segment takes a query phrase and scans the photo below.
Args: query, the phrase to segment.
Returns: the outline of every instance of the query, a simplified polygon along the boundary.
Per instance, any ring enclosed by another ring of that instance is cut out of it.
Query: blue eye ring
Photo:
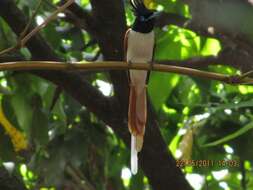
[[[144,22],[146,20],[144,16],[140,16],[139,19],[140,21]]]

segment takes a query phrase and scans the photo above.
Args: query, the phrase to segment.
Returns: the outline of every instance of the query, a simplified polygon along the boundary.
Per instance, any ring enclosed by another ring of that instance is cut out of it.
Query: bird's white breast
[[[137,62],[148,62],[152,61],[153,52],[154,44],[154,32],[152,31],[149,33],[144,33],[136,32],[132,30],[131,29],[128,35],[128,39],[127,59],[128,61]]]
[[[131,61],[133,63],[147,63],[151,62],[153,57],[154,41],[154,30],[149,33],[144,33],[136,32],[132,30],[130,30],[128,35],[127,50],[127,62]],[[147,71],[131,70],[130,73],[130,77],[133,84],[135,84],[143,86],[145,85],[147,75]]]

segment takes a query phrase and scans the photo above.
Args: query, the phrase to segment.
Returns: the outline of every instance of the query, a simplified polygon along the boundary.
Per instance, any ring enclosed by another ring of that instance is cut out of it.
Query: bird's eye
[[[145,17],[143,16],[141,16],[140,19],[140,21],[145,21]]]

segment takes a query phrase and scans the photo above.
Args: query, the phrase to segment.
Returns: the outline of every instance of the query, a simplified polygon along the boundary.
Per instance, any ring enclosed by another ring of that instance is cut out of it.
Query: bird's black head
[[[130,0],[130,2],[133,8],[133,11],[136,17],[135,21],[132,28],[135,31],[143,33],[148,33],[152,31],[154,27],[155,19],[157,12],[156,12],[152,10],[147,9],[143,2],[143,0]]]

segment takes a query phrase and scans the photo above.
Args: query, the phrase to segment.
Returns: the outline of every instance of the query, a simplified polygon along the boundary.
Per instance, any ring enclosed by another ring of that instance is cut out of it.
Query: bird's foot
[[[153,70],[154,68],[154,63],[155,62],[151,61],[149,63],[148,61],[150,68],[149,66],[149,70]]]
[[[75,68],[74,64],[71,63],[73,62],[66,62],[67,66],[69,70],[74,70]]]
[[[154,69],[154,62],[153,61],[149,61],[148,63],[149,65],[149,69],[147,73],[147,75],[146,82],[145,82],[147,87],[147,85],[148,85],[151,71]]]
[[[131,65],[132,67],[133,62],[131,61],[127,61],[128,68],[127,73],[128,83],[131,84],[130,72],[129,72]]]
[[[132,61],[128,61],[127,63],[129,68],[130,67],[134,64],[133,63]]]

